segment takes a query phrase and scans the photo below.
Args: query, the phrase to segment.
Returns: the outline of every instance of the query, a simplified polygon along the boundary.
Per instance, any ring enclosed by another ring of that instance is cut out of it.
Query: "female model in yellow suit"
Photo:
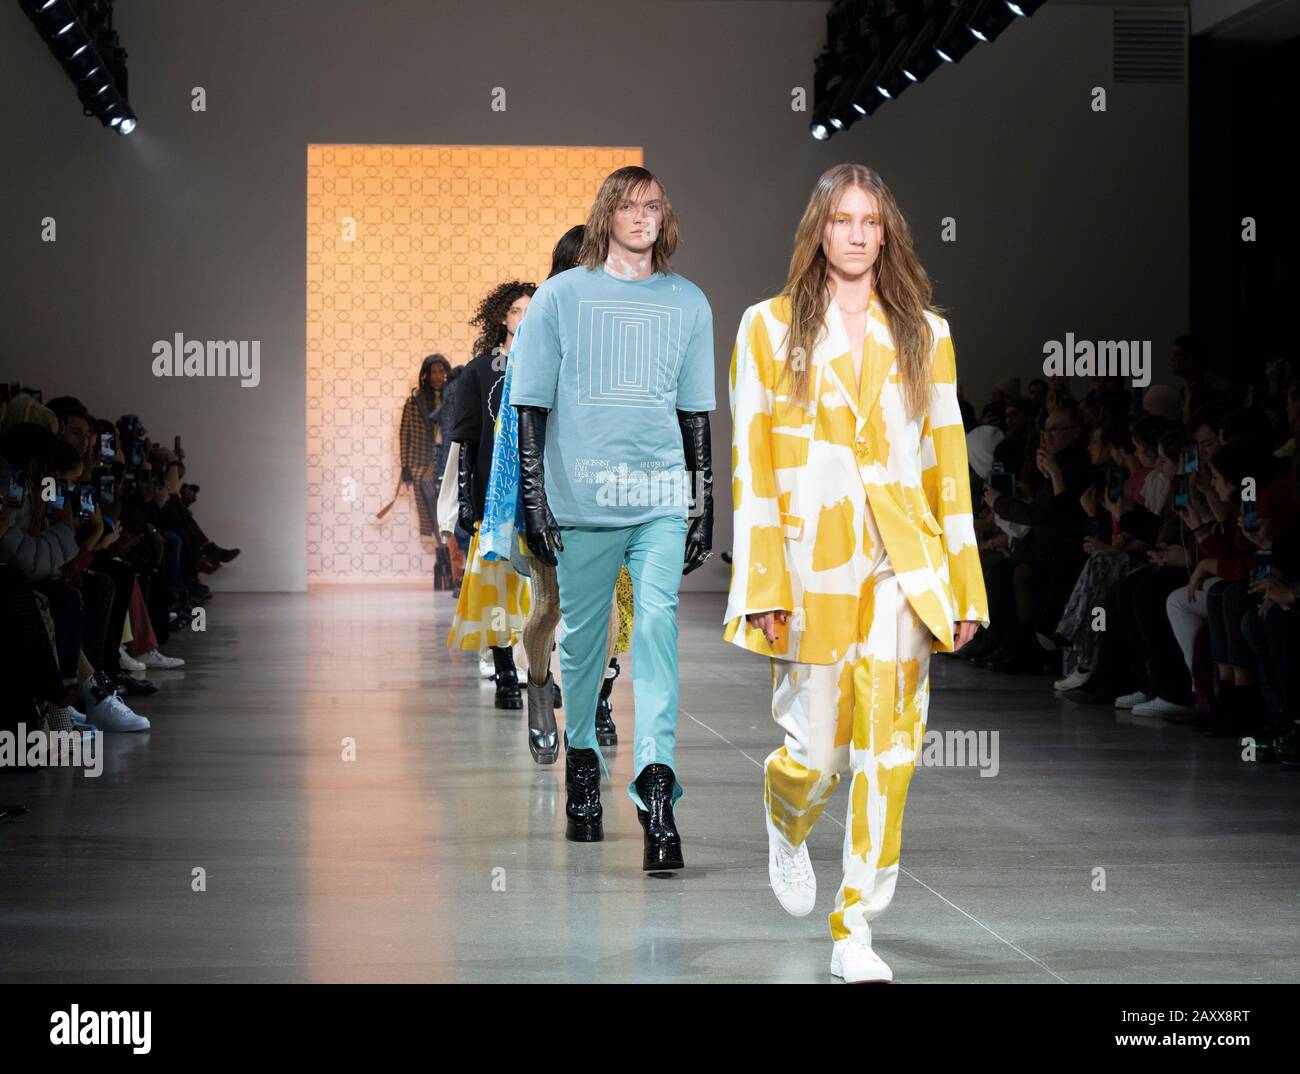
[[[733,428],[733,563],[724,639],[771,658],[773,716],[785,732],[785,744],[768,757],[764,768],[770,881],[784,908],[799,917],[811,911],[817,890],[805,842],[845,768],[853,774],[843,854],[843,878],[829,922],[834,941],[831,972],[850,981],[892,980],[892,971],[872,949],[869,922],[888,906],[896,886],[904,802],[927,716],[929,652],[959,648],[987,619],[986,600],[973,529],[963,425],[958,405],[954,353],[947,322],[930,308],[931,286],[912,249],[909,230],[889,189],[873,170],[847,163],[830,169],[818,181],[797,232],[788,278],[781,295],[748,308],[741,321],[729,375]]]

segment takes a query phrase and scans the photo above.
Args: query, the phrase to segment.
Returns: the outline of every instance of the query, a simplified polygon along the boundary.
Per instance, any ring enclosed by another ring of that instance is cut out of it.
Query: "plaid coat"
[[[733,561],[724,632],[726,641],[765,655],[804,663],[833,664],[842,656],[869,613],[869,548],[864,513],[869,506],[902,591],[934,636],[933,648],[952,651],[954,621],[988,621],[986,597],[973,527],[964,429],[957,399],[954,349],[947,321],[931,311],[933,392],[927,414],[908,418],[885,312],[873,292],[868,315],[859,392],[849,342],[839,308],[832,300],[827,309],[825,334],[811,357],[810,406],[792,405],[782,377],[790,310],[788,298],[778,297],[748,308],[741,320],[730,369],[734,516]],[[776,609],[791,612],[788,623],[778,624],[775,644],[746,622],[745,614]]]
[[[399,430],[399,449],[401,466],[412,475],[420,534],[425,536],[434,535],[436,528],[436,508],[438,484],[440,475],[435,468],[435,453],[439,445],[430,437],[423,394],[418,390],[408,396],[403,408]]]

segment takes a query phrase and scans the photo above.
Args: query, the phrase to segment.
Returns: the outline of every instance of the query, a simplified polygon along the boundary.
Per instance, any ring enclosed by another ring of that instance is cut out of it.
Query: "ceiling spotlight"
[[[978,43],[978,39],[971,32],[969,26],[970,17],[981,5],[981,0],[959,0],[954,5],[950,15],[940,32],[935,43],[935,51],[943,61],[951,63],[959,62]]]

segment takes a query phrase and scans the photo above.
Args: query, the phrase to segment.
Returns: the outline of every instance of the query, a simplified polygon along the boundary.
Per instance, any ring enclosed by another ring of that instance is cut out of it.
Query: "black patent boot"
[[[637,814],[645,833],[643,867],[646,872],[655,873],[684,868],[680,837],[675,825],[672,803],[672,793],[676,782],[673,770],[665,764],[651,764],[642,770],[635,783],[639,795],[648,808],[637,808]]]
[[[603,812],[600,800],[600,763],[595,749],[566,748],[566,839],[578,842],[594,842],[603,840]]]
[[[540,686],[532,682],[530,677],[527,683],[528,703],[528,736],[529,748],[534,761],[539,764],[548,765],[555,763],[558,757],[559,745],[559,735],[552,702],[553,676],[548,672],[547,682]]]
[[[491,648],[495,666],[495,680],[496,684],[495,707],[502,709],[521,709],[523,704],[515,667],[512,648],[508,646],[495,646]]]
[[[602,746],[612,746],[617,745],[618,740],[616,727],[612,719],[612,706],[609,699],[611,695],[614,681],[618,675],[620,670],[616,657],[610,660],[609,667],[613,669],[613,675],[608,675],[603,679],[595,718],[595,727],[598,743]]]

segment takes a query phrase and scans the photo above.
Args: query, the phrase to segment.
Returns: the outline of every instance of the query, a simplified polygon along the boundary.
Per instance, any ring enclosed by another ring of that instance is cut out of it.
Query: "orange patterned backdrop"
[[[434,539],[419,536],[411,489],[404,488],[396,507],[379,523],[373,516],[392,496],[399,472],[397,433],[402,405],[427,354],[441,351],[457,366],[466,363],[476,331],[467,323],[486,292],[511,277],[540,283],[549,269],[551,248],[568,227],[585,222],[599,183],[615,168],[643,162],[642,149],[605,147],[390,146],[310,145],[307,151],[307,569],[309,582],[432,582]],[[344,235],[350,217],[355,237]]]

